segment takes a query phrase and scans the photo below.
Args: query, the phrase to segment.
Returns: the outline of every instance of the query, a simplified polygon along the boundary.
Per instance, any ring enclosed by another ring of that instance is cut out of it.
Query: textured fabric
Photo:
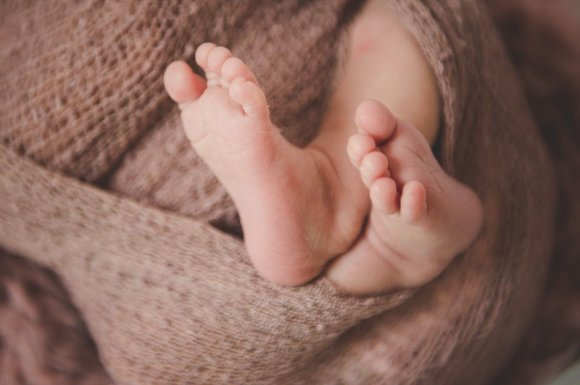
[[[105,373],[98,359],[95,347],[88,335],[85,326],[73,307],[67,294],[52,274],[34,264],[1,252],[0,259],[0,385],[23,384],[96,385],[111,385],[111,381]]]
[[[580,8],[570,8],[566,2],[552,1],[548,7],[540,0],[521,0],[515,1],[487,0],[521,78],[533,112],[556,167],[559,187],[555,247],[547,287],[531,327],[507,371],[502,377],[501,383],[515,385],[542,384],[563,368],[580,359],[580,198],[580,94],[580,40]]]
[[[555,183],[549,159],[487,14],[474,1],[392,0],[393,8],[416,37],[436,75],[445,110],[439,155],[446,170],[475,189],[484,203],[485,221],[481,236],[440,278],[418,291],[371,298],[346,297],[323,278],[299,288],[279,288],[256,277],[240,240],[218,229],[237,233],[235,211],[222,188],[188,146],[177,120],[177,112],[162,90],[161,73],[169,61],[181,57],[191,62],[195,46],[208,39],[228,46],[254,68],[271,104],[273,119],[295,143],[304,144],[314,136],[334,80],[338,52],[345,44],[344,28],[360,4],[343,1],[229,2],[225,1],[172,2],[85,2],[3,2],[0,6],[0,83],[7,85],[0,97],[0,168],[0,246],[56,271],[83,317],[99,351],[103,366],[117,384],[375,384],[487,384],[509,359],[527,327],[542,289],[550,255],[555,201]],[[22,382],[42,383],[42,376],[20,370]],[[89,369],[95,360],[94,351],[87,358]],[[102,373],[90,378],[107,381]],[[11,291],[6,304],[16,302]]]

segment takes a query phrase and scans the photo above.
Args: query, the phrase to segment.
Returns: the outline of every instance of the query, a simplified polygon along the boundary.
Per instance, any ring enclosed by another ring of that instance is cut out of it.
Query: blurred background
[[[580,385],[580,361],[574,365],[570,368],[550,381],[548,381],[547,385]],[[580,0],[566,0],[569,6],[572,11],[572,17],[576,17],[576,24],[580,26]],[[577,63],[577,71],[580,72],[580,63]],[[580,41],[580,36],[576,36],[576,40]],[[577,128],[580,130],[580,127]]]
[[[525,385],[534,384],[557,385],[580,385],[580,112],[580,0],[482,0],[488,6],[512,60],[522,80],[522,84],[544,140],[550,151],[557,175],[560,193],[554,254],[545,294],[540,304],[529,331],[510,366],[495,385]]]
[[[547,384],[551,385],[576,385],[580,384],[580,363],[577,363],[576,365],[562,374],[552,381]]]

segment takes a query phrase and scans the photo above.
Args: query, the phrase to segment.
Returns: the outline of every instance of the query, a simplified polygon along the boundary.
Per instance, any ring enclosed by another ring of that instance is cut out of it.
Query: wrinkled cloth
[[[580,9],[570,8],[566,2],[550,2],[549,7],[545,2],[534,0],[505,1],[501,0],[486,0],[520,77],[522,84],[545,142],[549,149],[558,178],[558,201],[555,243],[547,285],[527,335],[502,376],[496,383],[514,385],[543,384],[564,368],[580,359],[580,199],[580,122],[580,73],[577,68],[580,61],[580,43],[577,38],[580,34]]]
[[[509,362],[530,324],[544,286],[552,250],[557,186],[552,164],[503,47],[486,11],[477,1],[393,0],[389,3],[420,44],[436,76],[443,103],[442,135],[436,151],[445,170],[474,189],[483,201],[485,216],[483,229],[477,241],[438,278],[421,289],[368,298],[348,297],[323,277],[300,288],[281,288],[260,279],[252,268],[240,238],[235,209],[223,189],[188,144],[179,124],[178,112],[163,91],[162,74],[167,63],[179,57],[192,63],[195,46],[208,40],[228,46],[253,68],[269,99],[272,119],[295,144],[304,145],[316,135],[341,64],[338,53],[346,47],[348,24],[362,4],[346,0],[265,2],[175,1],[160,3],[152,1],[4,2],[0,5],[0,84],[5,85],[0,98],[0,197],[0,246],[6,251],[0,261],[14,272],[1,275],[0,349],[4,380],[34,383],[201,384],[486,384]],[[52,352],[50,334],[61,325],[78,336],[61,352]],[[38,331],[38,337],[5,338],[13,334],[6,319],[16,314],[27,320],[18,324]],[[43,306],[39,293],[56,293],[53,305]],[[64,293],[65,289],[86,324],[80,323]],[[61,288],[52,274],[21,258],[51,269],[62,283]],[[71,315],[64,321],[50,314],[55,311]],[[29,357],[55,357],[30,363]],[[14,347],[37,344],[29,350]]]

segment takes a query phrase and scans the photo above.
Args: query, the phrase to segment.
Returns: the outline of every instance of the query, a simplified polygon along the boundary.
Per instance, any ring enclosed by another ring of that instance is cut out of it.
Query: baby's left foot
[[[173,62],[165,72],[165,87],[171,97],[180,104],[185,131],[193,147],[222,183],[232,198],[240,215],[246,245],[254,266],[264,278],[281,285],[296,285],[304,283],[319,275],[330,258],[346,249],[354,241],[364,217],[366,205],[364,198],[357,206],[344,203],[349,194],[328,184],[338,185],[332,165],[320,151],[295,147],[283,137],[270,119],[266,97],[251,70],[227,49],[211,43],[203,43],[196,51],[196,63],[205,71],[206,79],[196,75],[185,62]]]
[[[468,247],[478,234],[482,219],[481,203],[473,191],[445,173],[435,158],[428,143],[419,130],[399,120],[382,104],[374,101],[367,101],[359,106],[355,117],[360,132],[351,137],[348,144],[348,152],[352,163],[359,168],[363,181],[369,190],[372,207],[367,227],[353,247],[337,259],[327,270],[327,275],[350,292],[363,294],[379,293],[394,289],[417,287],[428,282],[441,273],[453,258]]]

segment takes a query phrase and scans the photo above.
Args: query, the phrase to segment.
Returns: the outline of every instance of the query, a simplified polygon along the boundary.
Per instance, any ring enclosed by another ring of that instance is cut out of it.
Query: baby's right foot
[[[348,153],[353,164],[359,168],[363,182],[369,189],[372,206],[367,227],[353,248],[336,260],[327,271],[328,276],[350,292],[364,294],[384,292],[391,289],[417,287],[428,282],[441,273],[453,258],[468,247],[478,234],[482,219],[481,203],[474,192],[445,173],[435,158],[428,143],[419,130],[396,119],[386,107],[378,102],[371,101],[360,104],[355,117],[360,131],[351,137],[348,144]]]

